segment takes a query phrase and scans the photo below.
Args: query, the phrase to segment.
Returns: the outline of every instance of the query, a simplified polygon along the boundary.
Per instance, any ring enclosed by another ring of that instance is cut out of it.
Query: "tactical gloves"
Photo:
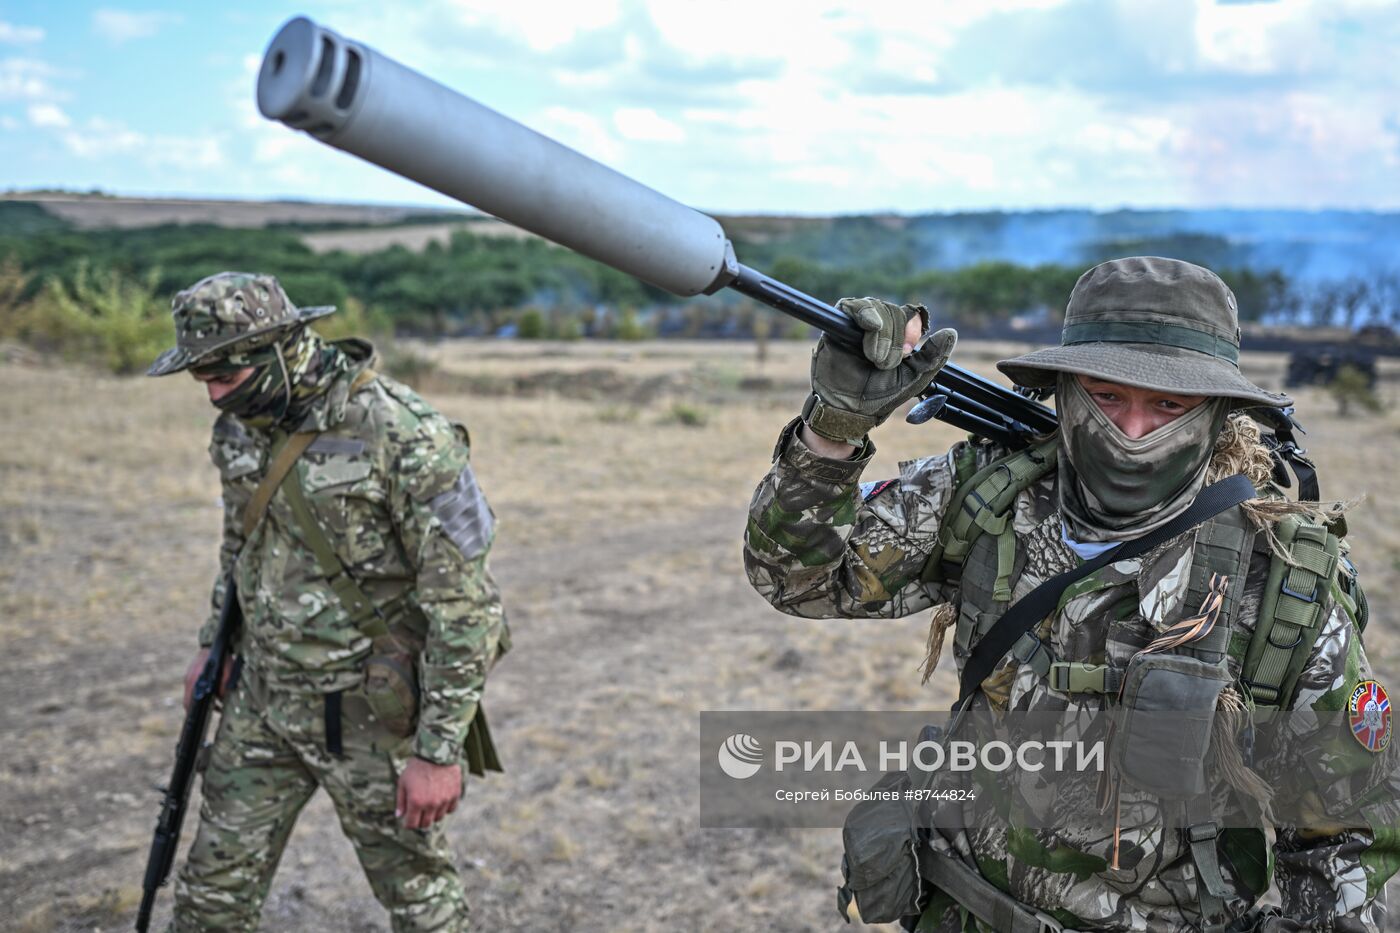
[[[925,389],[948,359],[956,341],[956,332],[948,327],[929,335],[927,312],[923,305],[897,305],[875,298],[845,298],[836,304],[864,331],[862,353],[857,353],[823,336],[814,350],[811,371],[812,394],[803,408],[803,420],[815,433],[834,441],[861,446],[866,433],[885,421],[896,408]],[[902,357],[906,324],[916,315],[923,319],[925,333],[909,358]]]

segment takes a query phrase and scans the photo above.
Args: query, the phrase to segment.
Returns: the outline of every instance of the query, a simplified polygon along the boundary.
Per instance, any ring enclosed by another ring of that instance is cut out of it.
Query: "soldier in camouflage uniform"
[[[463,791],[462,764],[497,768],[479,704],[486,673],[509,642],[500,600],[486,563],[494,519],[469,467],[467,435],[406,387],[372,370],[373,347],[359,339],[327,343],[306,325],[334,308],[296,308],[272,276],[221,272],[179,293],[172,303],[178,343],[151,365],[153,377],[189,369],[220,410],[209,451],[222,479],[224,515],[221,573],[199,644],[211,644],[231,569],[243,619],[223,714],[205,775],[200,826],[176,888],[174,930],[252,930],[296,816],[319,785],[328,791],[378,900],[389,910],[394,930],[466,930],[468,905],[440,823]],[[247,512],[277,452],[289,436],[310,439],[246,538]],[[187,691],[208,653],[205,647],[190,666]],[[389,679],[369,690],[369,664]],[[388,695],[404,705],[372,706],[371,698]]]
[[[961,671],[976,640],[1004,610],[1042,582],[1182,514],[1206,482],[1243,471],[1262,495],[1222,514],[1219,529],[1236,528],[1244,545],[1213,559],[1238,562],[1219,613],[1228,613],[1228,695],[1239,709],[1254,705],[1249,687],[1239,682],[1242,656],[1260,616],[1274,532],[1287,514],[1316,514],[1316,508],[1283,499],[1270,480],[1270,457],[1257,428],[1238,408],[1289,404],[1249,382],[1239,371],[1235,296],[1208,270],[1172,260],[1137,258],[1104,263],[1081,276],[1068,305],[1062,346],[1000,363],[998,367],[1020,385],[1056,388],[1061,430],[1034,447],[1038,469],[1014,495],[1003,534],[983,536],[956,580],[937,569],[958,516],[949,507],[963,481],[1009,453],[987,442],[962,442],[947,454],[904,463],[893,480],[861,484],[861,473],[875,451],[866,433],[926,386],[948,358],[956,335],[946,330],[927,336],[926,312],[869,298],[840,303],[867,334],[863,355],[822,340],[812,359],[813,396],[779,438],[773,465],[753,497],[744,541],[749,581],[778,610],[810,618],[895,618],[934,607],[928,663],[936,662],[945,629],[954,632],[954,660]],[[1388,713],[1376,705],[1372,715],[1383,730],[1364,732],[1338,754],[1308,755],[1306,742],[1281,743],[1255,773],[1282,799],[1288,774],[1312,776],[1296,808],[1308,817],[1249,836],[1224,831],[1206,850],[1225,886],[1210,916],[1187,834],[1165,831],[1152,799],[1121,789],[1121,838],[1104,831],[1095,802],[1096,775],[1056,786],[1062,819],[1054,829],[1026,829],[986,806],[963,829],[933,830],[926,842],[1045,919],[1045,930],[1377,931],[1385,928],[1384,884],[1400,864],[1400,820]],[[1105,709],[1129,659],[1204,603],[1192,580],[1195,557],[1224,540],[1197,527],[1133,559],[1112,563],[1069,587],[1055,612],[1040,622],[973,695],[971,710],[1068,711]],[[1343,546],[1330,587],[1325,579],[1312,645],[1292,693],[1275,704],[1290,710],[1342,711],[1376,684],[1359,637],[1365,606]],[[956,905],[957,892],[926,888],[919,931],[991,930]],[[1097,676],[1097,684],[1055,677],[1078,664]]]

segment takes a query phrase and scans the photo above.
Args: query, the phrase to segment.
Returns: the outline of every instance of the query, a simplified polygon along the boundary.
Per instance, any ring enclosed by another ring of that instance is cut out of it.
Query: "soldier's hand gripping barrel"
[[[840,310],[738,263],[719,223],[432,80],[362,44],[298,16],[284,25],[269,45],[258,77],[257,98],[262,115],[308,133],[313,137],[677,295],[692,296],[731,287],[818,328],[840,341],[859,349],[862,333]],[[1018,446],[1031,434],[1054,429],[1054,414],[1036,402],[949,364],[928,391],[933,401],[923,410],[968,430]]]

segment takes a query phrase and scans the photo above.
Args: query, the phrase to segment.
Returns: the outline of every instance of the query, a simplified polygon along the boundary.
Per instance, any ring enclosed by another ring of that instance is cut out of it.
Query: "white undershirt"
[[[1061,528],[1061,536],[1064,543],[1068,546],[1083,560],[1091,560],[1116,546],[1121,542],[1078,542],[1070,537],[1066,526],[1062,519]]]

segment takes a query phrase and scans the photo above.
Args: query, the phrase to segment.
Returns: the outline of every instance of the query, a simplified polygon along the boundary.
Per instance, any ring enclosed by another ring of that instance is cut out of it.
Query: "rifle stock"
[[[227,577],[219,623],[208,657],[195,685],[177,743],[175,760],[169,782],[161,788],[162,800],[143,880],[143,894],[134,928],[140,933],[147,931],[157,891],[167,882],[177,853],[179,839],[198,762],[217,696],[222,669],[240,621],[240,612],[232,571]]]

